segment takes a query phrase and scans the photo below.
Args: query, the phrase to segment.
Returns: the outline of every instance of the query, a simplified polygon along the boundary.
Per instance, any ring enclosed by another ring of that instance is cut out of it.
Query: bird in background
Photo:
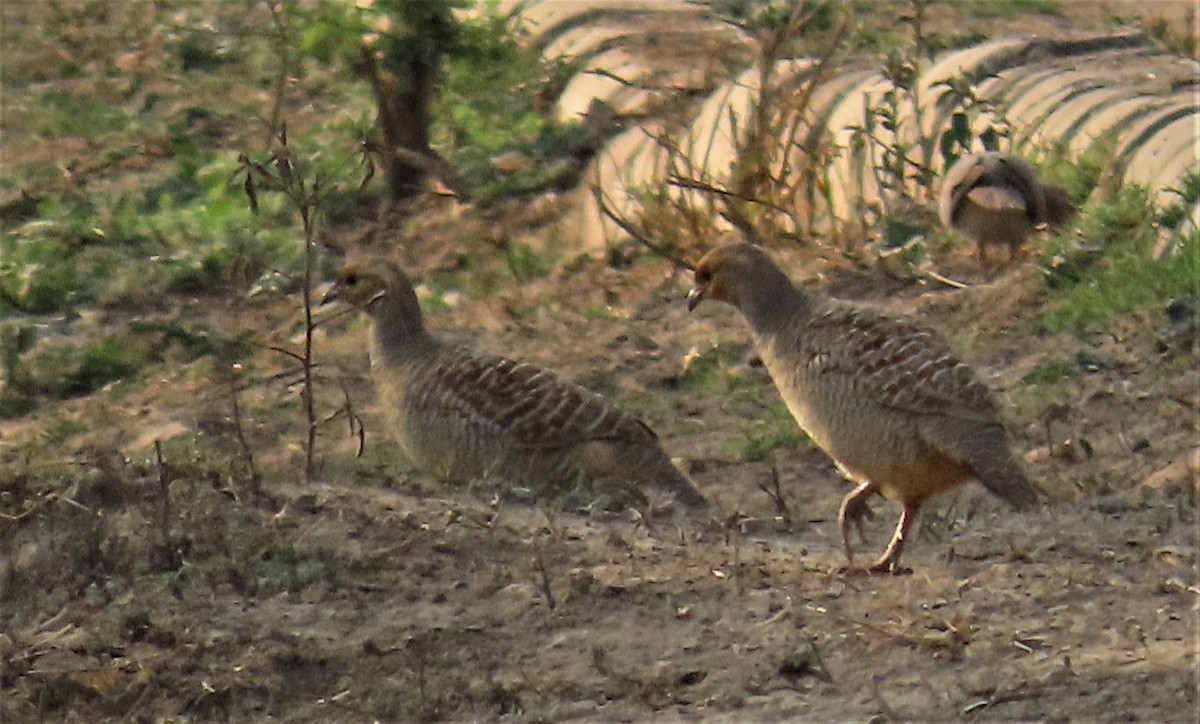
[[[977,243],[977,257],[983,264],[990,260],[989,248],[1008,247],[1008,261],[1012,261],[1025,241],[1035,230],[1060,226],[1077,212],[1065,188],[1040,183],[1035,168],[1018,156],[999,152],[986,152],[963,156],[950,167],[942,181],[939,203],[939,216],[943,224],[960,232]]]
[[[393,435],[413,463],[423,470],[458,482],[492,476],[529,487],[544,495],[560,494],[580,485],[608,485],[629,490],[644,499],[647,487],[664,491],[689,508],[703,506],[706,499],[676,467],[662,449],[655,433],[642,421],[581,386],[567,382],[536,366],[443,343],[427,331],[412,282],[400,267],[389,260],[373,259],[347,262],[321,302],[343,301],[363,310],[371,320],[370,356],[373,381]]]
[[[994,401],[978,377],[932,331],[904,319],[893,318],[796,287],[762,249],[747,243],[723,245],[707,253],[694,268],[695,286],[688,296],[689,311],[708,298],[738,307],[751,329],[754,345],[788,409],[801,428],[857,487],[843,499],[837,520],[847,561],[853,566],[848,524],[855,524],[862,536],[862,517],[871,514],[866,502],[876,493],[900,502],[904,508],[888,547],[869,569],[873,572],[900,572],[899,561],[910,529],[926,499],[974,479],[1018,510],[1035,506],[1039,496],[1014,458]]]

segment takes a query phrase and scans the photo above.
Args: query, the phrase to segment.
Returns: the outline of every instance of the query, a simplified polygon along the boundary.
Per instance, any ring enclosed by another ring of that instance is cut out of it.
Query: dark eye
[[[347,286],[354,286],[357,282],[357,275],[354,273],[348,273],[343,280],[343,284]]]
[[[695,282],[702,284],[707,284],[711,279],[711,273],[706,269],[701,269],[697,268],[695,272]]]

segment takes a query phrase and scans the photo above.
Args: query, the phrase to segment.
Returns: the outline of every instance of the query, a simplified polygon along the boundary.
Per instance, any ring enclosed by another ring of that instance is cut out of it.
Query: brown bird
[[[749,323],[757,351],[796,422],[857,486],[842,502],[838,518],[847,560],[853,564],[847,523],[854,522],[861,532],[868,499],[876,492],[901,502],[904,508],[889,546],[869,570],[896,573],[906,537],[923,503],[935,494],[974,479],[1017,509],[1032,507],[1038,495],[1014,459],[994,402],[974,372],[957,358],[934,333],[915,324],[798,289],[759,247],[743,243],[720,246],[703,257],[695,268],[695,287],[688,296],[689,311],[705,298],[724,301],[738,308]]]
[[[455,480],[494,476],[528,485],[543,493],[562,493],[580,484],[612,484],[644,496],[641,485],[656,486],[690,507],[705,505],[705,499],[669,460],[649,426],[591,391],[559,379],[538,367],[445,344],[428,333],[411,280],[396,264],[385,260],[347,263],[321,302],[341,300],[363,309],[372,320],[371,362],[373,379],[395,436],[411,460],[421,469]]]
[[[1007,246],[1010,262],[1028,236],[1036,229],[1061,225],[1076,212],[1067,191],[1060,187],[1039,183],[1034,167],[1015,155],[996,152],[964,155],[948,171],[943,180],[940,196],[940,218],[943,224],[955,229],[975,241],[979,260],[984,263],[989,259],[988,248],[994,246]]]

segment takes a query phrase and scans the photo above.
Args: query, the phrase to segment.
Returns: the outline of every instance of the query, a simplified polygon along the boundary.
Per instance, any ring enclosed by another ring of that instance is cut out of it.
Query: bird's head
[[[352,261],[345,264],[339,272],[333,284],[328,288],[321,301],[321,306],[338,301],[358,307],[368,307],[374,302],[387,295],[389,288],[387,275],[379,272],[384,271],[381,265],[369,264],[358,261]]]
[[[347,262],[339,272],[335,280],[320,300],[321,305],[339,301],[361,309],[374,316],[381,314],[386,308],[388,316],[415,317],[419,323],[420,311],[411,280],[396,263],[382,259],[359,259]]]
[[[1076,215],[1078,211],[1072,200],[1069,192],[1063,187],[1052,185],[1044,185],[1043,190],[1045,201],[1045,222],[1052,228],[1064,224]]]
[[[733,243],[720,246],[707,253],[694,267],[695,284],[687,298],[688,310],[693,310],[702,300],[709,299],[725,302],[740,308],[746,300],[741,297],[751,291],[747,285],[760,281],[772,281],[782,274],[763,250],[751,243]]]

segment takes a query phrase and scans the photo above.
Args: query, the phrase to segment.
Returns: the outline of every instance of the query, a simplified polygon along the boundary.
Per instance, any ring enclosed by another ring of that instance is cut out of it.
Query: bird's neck
[[[753,280],[751,288],[739,290],[739,306],[751,329],[759,336],[767,336],[775,334],[797,315],[809,313],[814,300],[810,295],[794,285],[787,276],[777,269],[772,269],[770,273],[760,275]]]
[[[388,364],[397,362],[436,347],[437,341],[426,331],[415,295],[410,298],[404,295],[394,296],[388,295],[371,302],[368,311],[372,321],[371,359],[373,364]]]

